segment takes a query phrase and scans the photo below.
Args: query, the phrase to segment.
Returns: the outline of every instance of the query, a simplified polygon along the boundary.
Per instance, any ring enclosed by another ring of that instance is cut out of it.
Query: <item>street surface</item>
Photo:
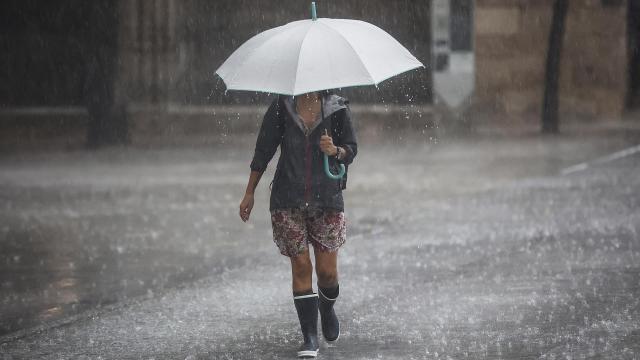
[[[344,331],[336,348],[321,347],[320,359],[640,359],[640,154],[635,153],[563,175],[562,170],[640,144],[639,131],[604,131],[589,133],[572,133],[546,138],[533,135],[469,137],[439,141],[394,135],[390,141],[360,137],[361,152],[349,172],[349,184],[345,194],[349,236],[340,256],[341,295],[336,307]],[[242,224],[236,212],[246,184],[254,139],[247,136],[229,139],[226,145],[199,149],[108,149],[93,153],[85,152],[3,155],[0,161],[0,359],[293,359],[301,337],[291,295],[289,264],[272,242],[268,210],[268,187],[275,162],[260,184],[250,223]]]

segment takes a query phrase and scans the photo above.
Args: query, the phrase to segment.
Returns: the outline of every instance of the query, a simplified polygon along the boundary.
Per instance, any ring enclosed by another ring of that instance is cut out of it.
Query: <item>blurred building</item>
[[[81,129],[86,127],[89,143],[110,143],[119,141],[138,143],[179,141],[181,137],[191,137],[186,141],[208,142],[212,135],[239,126],[255,127],[261,115],[254,105],[264,105],[269,97],[265,94],[236,92],[225,93],[224,84],[213,73],[237,47],[257,33],[291,21],[310,17],[310,2],[297,0],[268,1],[248,0],[105,0],[97,3],[80,0],[57,1],[39,0],[8,0],[0,3],[0,45],[5,49],[0,56],[0,110],[4,123],[0,144],[47,140],[63,136],[71,147],[83,136]],[[429,2],[411,1],[358,0],[322,0],[317,2],[320,17],[354,18],[369,21],[387,30],[415,54],[427,67],[387,81],[378,88],[366,87],[345,90],[346,95],[356,103],[430,104],[431,96]]]
[[[285,0],[276,2],[249,0],[220,0],[216,1],[200,0],[158,0],[154,1],[130,0],[120,2],[120,48],[122,87],[127,93],[128,98],[137,103],[149,103],[168,102],[182,104],[248,103],[261,95],[237,92],[224,94],[224,85],[213,73],[236,48],[257,33],[289,22],[310,17],[309,1]],[[430,62],[430,44],[428,4],[412,1],[356,0],[345,1],[335,0],[318,1],[318,12],[321,17],[355,18],[371,22],[387,30],[426,64]],[[430,101],[428,81],[424,73],[416,72],[402,79],[403,85],[412,89],[389,87],[376,91],[364,88],[351,94],[359,101],[371,102],[383,99],[398,102],[406,101],[405,93],[409,93],[415,101]]]
[[[600,119],[618,119],[626,109],[638,105],[640,83],[638,74],[640,70],[639,44],[640,36],[640,2],[633,0],[570,0],[566,21],[561,61],[559,98],[561,114],[566,116],[592,117]],[[545,65],[552,15],[553,0],[476,0],[475,19],[476,86],[474,101],[476,108],[492,113],[505,113],[509,115],[540,114],[542,107]]]
[[[125,0],[83,1],[7,0],[0,3],[0,131],[0,147],[32,143],[74,147],[86,141],[92,144],[127,142],[137,143],[212,142],[212,135],[244,127],[254,129],[262,114],[254,105],[264,105],[269,97],[263,94],[224,91],[224,85],[213,73],[232,51],[256,33],[309,15],[309,2],[297,0],[268,1],[248,0]],[[356,104],[384,104],[353,106],[370,117],[389,118],[388,109],[399,105],[402,118],[418,121],[393,121],[397,124],[425,128],[431,118],[424,113],[435,100],[451,107],[472,109],[473,114],[501,115],[535,122],[542,106],[545,65],[553,0],[318,0],[320,17],[354,18],[372,22],[392,34],[428,67],[390,80],[380,86],[345,89],[344,93]],[[589,116],[601,119],[617,118],[640,100],[639,0],[571,0],[567,19],[561,66],[560,107],[565,116]]]
[[[230,54],[248,39],[260,32],[293,21],[310,17],[310,1],[290,0],[274,1],[240,0],[178,0],[137,1],[131,0],[120,3],[121,24],[119,88],[128,102],[130,133],[133,142],[146,143],[176,141],[182,133],[192,138],[205,134],[254,129],[261,120],[263,109],[252,105],[263,105],[272,97],[266,94],[249,92],[225,92],[225,86],[214,72]],[[429,104],[431,100],[430,46],[429,3],[413,1],[354,0],[318,0],[319,17],[354,18],[371,22],[388,31],[426,65],[427,69],[416,70],[385,82],[378,87],[363,87],[344,89],[341,93],[357,104],[377,103],[396,104]],[[376,109],[366,115],[372,117],[381,112]],[[370,106],[355,110],[368,112]]]

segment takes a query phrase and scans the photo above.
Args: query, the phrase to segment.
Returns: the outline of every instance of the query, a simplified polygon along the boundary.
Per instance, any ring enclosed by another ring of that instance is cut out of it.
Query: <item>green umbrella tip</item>
[[[311,11],[312,19],[313,21],[317,20],[317,16],[316,5],[315,1],[313,2],[311,2]]]

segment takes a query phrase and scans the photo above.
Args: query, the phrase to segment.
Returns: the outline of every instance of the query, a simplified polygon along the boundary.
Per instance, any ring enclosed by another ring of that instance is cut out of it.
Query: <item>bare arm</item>
[[[255,171],[251,171],[248,182],[244,197],[240,205],[239,214],[243,222],[249,221],[248,220],[254,204],[254,193],[260,180],[262,176],[263,172]]]

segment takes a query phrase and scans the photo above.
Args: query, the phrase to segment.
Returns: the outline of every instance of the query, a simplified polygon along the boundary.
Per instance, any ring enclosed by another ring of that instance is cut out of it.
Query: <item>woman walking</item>
[[[304,341],[298,352],[298,357],[316,357],[319,349],[317,334],[317,319],[320,312],[322,335],[329,344],[337,341],[340,334],[340,324],[333,308],[339,294],[337,262],[339,249],[346,241],[346,227],[342,191],[346,186],[346,175],[340,179],[332,179],[325,174],[322,157],[328,154],[330,167],[335,174],[340,164],[348,166],[357,154],[357,145],[347,101],[343,98],[325,91],[307,93],[296,97],[280,96],[271,104],[264,117],[256,144],[254,156],[250,166],[251,171],[245,194],[240,205],[240,216],[243,221],[248,221],[254,202],[254,192],[265,169],[279,146],[281,151],[273,181],[270,199],[270,209],[274,241],[281,254],[290,258],[292,274],[292,291]],[[318,293],[313,291],[312,278],[313,268],[310,256],[309,245],[313,246],[313,254],[315,258]]]

